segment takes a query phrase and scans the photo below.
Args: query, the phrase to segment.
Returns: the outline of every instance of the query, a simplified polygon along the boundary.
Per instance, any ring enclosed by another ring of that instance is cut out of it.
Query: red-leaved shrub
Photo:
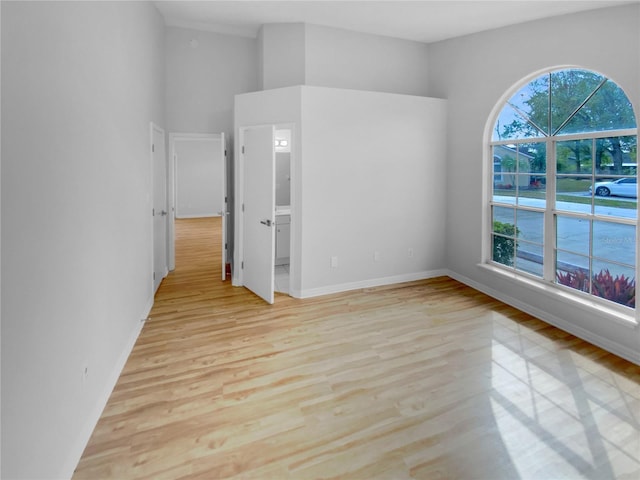
[[[569,272],[564,273],[561,271],[557,271],[557,279],[558,283],[584,292],[589,292],[589,277],[584,271],[578,270],[579,271]]]
[[[635,279],[631,279],[622,275],[618,275],[614,278],[608,270],[608,268],[593,276],[592,289],[592,294],[615,302],[630,307],[635,307],[635,296],[636,290]]]
[[[591,293],[596,296],[633,308],[635,307],[635,301],[636,285],[635,280],[623,275],[612,276],[608,268],[593,276],[591,284]],[[584,271],[578,270],[579,271],[567,272],[557,271],[557,283],[585,292],[589,292],[589,280],[588,276]]]

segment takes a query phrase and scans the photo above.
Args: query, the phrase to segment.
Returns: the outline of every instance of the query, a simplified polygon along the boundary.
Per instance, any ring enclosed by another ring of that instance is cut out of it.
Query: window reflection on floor
[[[497,428],[514,466],[523,478],[580,477],[603,479],[632,477],[640,473],[640,399],[626,392],[640,390],[640,386],[634,389],[631,381],[610,371],[578,353],[557,348],[553,341],[520,325],[506,327],[503,322],[495,322],[495,329],[505,331],[503,335],[494,335],[492,350],[491,394],[490,401]],[[622,382],[625,390],[620,388]]]

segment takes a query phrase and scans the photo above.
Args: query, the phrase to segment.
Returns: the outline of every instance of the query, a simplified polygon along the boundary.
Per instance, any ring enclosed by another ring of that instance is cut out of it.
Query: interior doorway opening
[[[275,245],[274,278],[274,287],[276,292],[289,294],[290,257],[291,235],[291,135],[291,129],[276,129],[275,134],[275,226],[276,230]]]
[[[171,270],[176,269],[176,233],[175,222],[181,219],[218,218],[218,222],[208,222],[218,226],[220,241],[210,248],[219,248],[218,256],[220,264],[217,268],[221,279],[225,281],[229,269],[227,251],[228,241],[227,237],[229,214],[227,188],[227,155],[226,138],[224,133],[201,134],[195,133],[171,133],[169,139],[169,177],[168,181],[170,202],[169,217],[169,266]]]
[[[238,219],[234,247],[239,261],[234,264],[233,285],[245,287],[269,303],[275,303],[275,292],[291,295],[295,279],[291,278],[295,271],[295,244],[293,235],[295,224],[295,190],[291,188],[295,178],[295,161],[292,148],[294,128],[293,123],[238,127],[238,146],[240,154],[236,166],[236,205],[235,212]]]

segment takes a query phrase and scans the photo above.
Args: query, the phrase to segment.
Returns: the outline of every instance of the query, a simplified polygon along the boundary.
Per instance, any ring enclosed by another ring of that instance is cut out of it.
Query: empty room
[[[637,479],[640,475],[640,314],[634,301],[639,260],[637,218],[637,120],[640,115],[640,1],[177,1],[32,2],[0,1],[1,27],[1,477],[5,479],[311,479]]]

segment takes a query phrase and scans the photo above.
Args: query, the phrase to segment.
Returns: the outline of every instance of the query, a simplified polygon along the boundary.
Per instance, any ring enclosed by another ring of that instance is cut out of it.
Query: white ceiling
[[[251,37],[255,37],[261,24],[272,23],[303,22],[429,43],[446,39],[547,17],[629,3],[638,3],[639,0],[624,1],[606,0],[573,0],[567,1],[549,0],[527,1],[522,0],[496,1],[483,0],[367,1],[290,0],[286,1],[156,1],[156,5],[164,17],[167,25],[185,27]]]

